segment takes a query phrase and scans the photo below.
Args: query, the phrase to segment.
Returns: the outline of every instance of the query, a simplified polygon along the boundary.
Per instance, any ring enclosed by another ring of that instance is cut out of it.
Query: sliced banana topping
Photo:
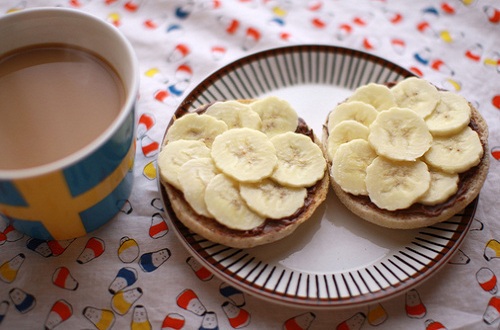
[[[395,97],[396,102],[399,107],[408,108],[416,112],[420,117],[425,118],[433,112],[440,99],[440,96],[437,89],[431,84],[425,80],[414,77],[410,77],[396,84],[391,90]]]
[[[425,119],[430,132],[435,136],[449,136],[458,133],[469,124],[471,116],[471,110],[469,104],[462,96],[449,92],[439,91],[440,101],[432,113]]]
[[[457,192],[459,180],[458,173],[462,173],[479,164],[484,153],[483,146],[477,133],[469,125],[471,118],[471,106],[463,97],[449,92],[439,91],[431,84],[423,79],[412,77],[399,82],[389,90],[398,106],[391,106],[391,98],[386,95],[387,91],[376,84],[371,84],[358,88],[346,103],[340,104],[329,114],[327,126],[328,135],[326,149],[327,157],[332,163],[330,174],[332,178],[345,191],[354,195],[368,195],[371,201],[380,208],[390,210],[404,209],[415,203],[434,205],[444,202]],[[359,127],[371,119],[367,106],[373,106],[379,111],[368,127],[368,135]],[[382,100],[389,100],[384,106]],[[359,110],[359,116],[353,113]],[[359,125],[351,124],[355,120]],[[365,109],[360,105],[365,102]]]
[[[233,100],[229,100],[231,101],[217,102],[209,106],[205,113],[206,114],[214,117],[225,122],[229,129],[246,127],[251,128],[259,131],[262,123],[259,114],[252,110],[249,105]]]
[[[261,131],[271,137],[275,135],[291,131],[294,132],[298,125],[298,115],[288,102],[274,96],[270,96],[253,102],[250,105],[252,109],[259,114],[262,122]]]
[[[390,211],[407,208],[413,204],[429,189],[430,183],[430,173],[426,164],[419,160],[411,162],[407,161],[393,161],[379,156],[366,168],[366,187],[371,200],[376,205],[380,208],[390,210]]]
[[[166,135],[166,140],[170,142],[183,139],[186,140],[199,140],[205,143],[209,148],[215,138],[215,137],[228,129],[227,124],[224,122],[206,114],[199,115],[195,113],[187,114],[176,120],[169,129]]]
[[[340,123],[333,128],[328,138],[327,143],[327,154],[328,160],[332,160],[339,146],[355,139],[359,139],[368,140],[368,136],[370,132],[369,128],[358,122],[353,120],[345,120]]]
[[[187,114],[175,121],[169,129],[165,138],[166,142],[158,157],[161,178],[182,192],[185,200],[198,215],[214,219],[226,227],[237,230],[249,230],[260,226],[268,219],[278,219],[291,216],[303,207],[308,194],[307,189],[325,176],[326,164],[322,149],[307,135],[295,133],[299,120],[297,114],[286,101],[273,97],[255,101],[249,105],[236,101],[217,102],[208,107],[204,114]]]
[[[179,173],[183,164],[192,159],[210,157],[210,150],[202,141],[196,140],[179,140],[170,142],[162,148],[158,156],[157,161],[161,178],[165,181],[171,184],[181,191],[181,187],[179,179],[180,175]]]
[[[239,230],[249,230],[257,227],[261,225],[265,222],[265,217],[259,215],[251,210],[241,196],[239,191],[238,182],[221,173],[215,176],[208,184],[205,191],[205,201],[208,211],[215,217],[217,221],[229,228]]]
[[[378,114],[378,112],[372,105],[358,101],[351,101],[353,102],[343,103],[339,104],[329,115],[328,122],[328,130],[330,133],[335,126],[343,121],[350,120],[354,120],[367,127],[374,121]]]
[[[179,177],[183,179],[179,180],[180,185],[180,189],[183,193],[186,200],[198,214],[208,217],[213,217],[208,210],[205,201],[205,191],[208,184],[219,172],[215,166],[211,157],[207,158],[201,158],[189,160],[180,167]]]
[[[356,139],[340,145],[332,160],[331,174],[335,181],[341,186],[343,190],[354,195],[368,195],[365,181],[367,168],[377,156],[375,152],[367,141],[363,139]]]
[[[271,175],[277,163],[276,151],[274,146],[266,135],[259,131],[247,128],[236,128],[227,131],[216,137],[212,146],[211,155],[217,167],[227,175],[241,182],[256,182]]]
[[[379,111],[387,110],[387,109],[398,106],[394,96],[390,89],[386,86],[381,84],[371,83],[370,84],[359,87],[354,91],[353,95],[348,98],[347,102],[356,101],[360,101],[371,105]]]
[[[370,131],[368,140],[378,154],[394,160],[402,160],[413,161],[422,156],[429,148],[432,141],[432,137],[423,119],[410,109],[400,108],[391,108],[391,109],[381,112],[370,126]]]
[[[302,187],[289,187],[283,186],[269,179],[265,179],[257,183],[240,183],[240,194],[247,204],[253,211],[266,218],[277,219],[290,216],[292,215],[303,206],[307,195],[307,189]]]
[[[290,132],[276,135],[270,139],[276,151],[277,159],[277,166],[271,176],[271,178],[283,185],[293,187],[308,187],[313,185],[324,176],[326,166],[326,162],[321,148],[312,141],[308,136],[301,134]]]
[[[430,171],[431,179],[430,186],[424,195],[419,198],[418,202],[427,205],[435,205],[446,201],[446,200],[457,192],[458,188],[459,177],[458,174],[452,174],[438,171],[431,169]]]
[[[424,156],[426,162],[436,168],[449,173],[461,173],[474,166],[478,165],[483,155],[483,148],[477,133],[469,127],[467,127],[457,134],[447,137],[435,137],[429,150]]]

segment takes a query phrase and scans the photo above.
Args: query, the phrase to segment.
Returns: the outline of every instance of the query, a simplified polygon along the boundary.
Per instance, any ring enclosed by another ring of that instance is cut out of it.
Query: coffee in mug
[[[82,148],[100,135],[116,117],[124,103],[125,93],[123,84],[115,69],[100,56],[83,49],[63,44],[43,44],[14,50],[0,57],[0,103],[1,107],[0,134],[0,169],[22,169],[47,164],[61,159]]]
[[[126,204],[132,190],[135,149],[135,107],[139,84],[138,63],[132,46],[116,27],[90,14],[73,9],[47,7],[22,10],[0,17],[0,117],[0,222],[6,222],[20,232],[42,240],[65,240],[83,236],[99,228],[116,216]]]

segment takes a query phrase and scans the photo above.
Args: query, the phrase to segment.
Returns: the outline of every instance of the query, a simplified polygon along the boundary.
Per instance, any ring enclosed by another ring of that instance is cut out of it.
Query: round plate
[[[404,292],[427,279],[445,264],[458,248],[470,227],[477,203],[477,199],[462,212],[449,220],[430,227],[413,230],[394,230],[380,227],[367,222],[352,214],[340,203],[331,189],[324,204],[318,208],[312,218],[283,240],[251,249],[236,249],[211,242],[187,229],[176,217],[164,188],[159,184],[160,191],[173,228],[183,244],[201,263],[224,281],[252,295],[271,301],[297,307],[323,309],[356,306],[382,300]],[[357,87],[371,82],[380,83],[397,80],[413,75],[407,70],[380,58],[354,50],[329,46],[305,45],[273,49],[254,54],[233,62],[212,74],[197,86],[185,99],[177,110],[175,116],[179,116],[200,106],[218,100],[255,98],[272,95],[286,99],[317,134],[321,134],[323,125],[330,110],[347,97]]]

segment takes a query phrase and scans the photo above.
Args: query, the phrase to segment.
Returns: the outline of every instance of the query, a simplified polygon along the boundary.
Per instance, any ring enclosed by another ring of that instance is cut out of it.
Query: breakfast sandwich
[[[319,139],[287,101],[272,96],[254,100],[231,100],[216,102],[201,107],[192,112],[174,118],[167,130],[158,159],[161,182],[165,189],[176,216],[187,228],[211,241],[233,247],[246,248],[273,242],[289,235],[310,218],[318,206],[325,200],[329,187],[329,178],[323,147]]]
[[[332,187],[339,200],[353,213],[366,220],[384,227],[406,229],[428,226],[448,219],[461,211],[478,196],[487,175],[489,164],[487,149],[488,129],[485,121],[475,107],[460,95],[448,91],[440,90],[422,78],[410,77],[396,83],[388,85],[371,83],[356,89],[353,94],[329,113],[323,128],[323,141],[326,151]]]

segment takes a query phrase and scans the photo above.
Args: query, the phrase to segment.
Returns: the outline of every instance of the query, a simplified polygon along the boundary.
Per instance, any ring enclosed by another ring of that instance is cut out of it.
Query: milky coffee
[[[0,170],[23,169],[46,164],[59,160],[81,149],[101,135],[117,116],[125,100],[124,87],[119,77],[112,67],[100,57],[85,50],[58,44],[45,44],[17,50],[0,57]]]

